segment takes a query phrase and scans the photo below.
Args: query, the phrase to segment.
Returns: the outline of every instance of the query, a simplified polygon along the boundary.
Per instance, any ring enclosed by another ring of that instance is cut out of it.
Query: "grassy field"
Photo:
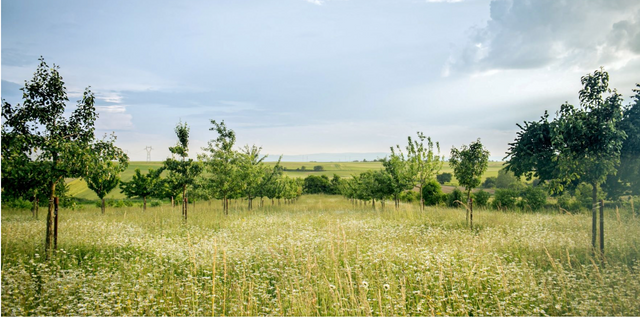
[[[382,163],[378,162],[283,162],[282,165],[290,171],[284,171],[284,175],[295,178],[300,177],[306,177],[309,175],[326,175],[330,177],[336,174],[342,177],[350,177],[354,174],[358,174],[364,171],[382,169]],[[98,198],[93,191],[89,190],[85,182],[81,179],[68,179],[70,195],[80,199],[97,200]],[[133,176],[136,168],[140,168],[142,172],[146,172],[150,168],[158,169],[162,166],[162,162],[131,162],[128,168],[121,176],[122,180],[129,181]],[[483,176],[483,181],[486,177],[497,176],[498,170],[502,168],[503,162],[490,162],[487,172]],[[122,199],[126,197],[121,193],[119,188],[116,188],[105,197],[108,199]],[[454,174],[446,161],[443,166],[442,173],[447,172]],[[313,167],[317,165],[323,166],[324,171],[313,172]],[[304,165],[307,171],[294,171]],[[449,185],[455,186],[457,183],[455,177]],[[450,192],[453,187],[447,187],[444,192]],[[269,162],[265,164],[273,166],[276,162]]]
[[[45,221],[33,219],[28,211],[2,209],[2,315],[389,315],[640,315],[640,249],[640,221],[627,210],[606,210],[606,265],[600,264],[590,256],[590,217],[586,214],[534,214],[477,210],[475,218],[476,229],[472,231],[465,227],[464,210],[427,208],[423,213],[414,205],[402,204],[400,210],[372,210],[371,206],[356,206],[337,196],[302,196],[296,204],[259,208],[248,212],[232,202],[230,216],[222,216],[220,202],[197,204],[186,225],[181,219],[179,209],[165,205],[142,211],[138,208],[108,209],[104,216],[96,207],[75,211],[61,210],[59,251],[49,263],[43,260]]]

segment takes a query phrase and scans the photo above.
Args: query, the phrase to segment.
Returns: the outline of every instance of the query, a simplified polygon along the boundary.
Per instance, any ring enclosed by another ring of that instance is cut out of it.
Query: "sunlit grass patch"
[[[640,315],[639,223],[624,210],[618,222],[615,215],[606,218],[606,265],[601,264],[590,256],[590,218],[586,215],[531,214],[479,210],[473,215],[476,226],[472,232],[466,227],[463,209],[427,208],[422,213],[416,205],[403,204],[397,212],[390,203],[385,209],[352,204],[338,196],[310,195],[291,205],[265,203],[265,207],[247,211],[244,202],[230,203],[230,216],[222,216],[220,202],[200,203],[190,210],[188,224],[183,223],[179,209],[165,205],[142,212],[140,208],[109,208],[104,216],[97,207],[74,211],[61,210],[59,251],[49,263],[43,260],[44,220],[33,220],[29,212],[10,210],[2,211],[2,315],[263,315],[470,315]]]

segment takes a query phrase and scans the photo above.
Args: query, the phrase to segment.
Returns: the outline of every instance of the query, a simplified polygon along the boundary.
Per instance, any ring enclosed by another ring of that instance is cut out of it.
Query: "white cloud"
[[[322,0],[305,0],[309,3],[311,3],[317,5],[323,5],[324,3],[324,1]]]
[[[453,72],[479,72],[497,69],[531,69],[551,66],[566,69],[590,70],[602,65],[608,69],[622,67],[635,57],[640,56],[640,2],[627,0],[615,1],[567,1],[545,0],[534,1],[492,0],[490,7],[490,18],[485,26],[472,28],[468,38],[468,42],[454,50],[443,68],[442,75],[446,76]]]
[[[132,120],[132,115],[126,112],[126,107],[122,105],[112,105],[108,106],[96,106],[96,109],[99,115],[98,119],[96,121],[96,130],[105,130],[109,131],[120,130],[132,130],[134,127]]]

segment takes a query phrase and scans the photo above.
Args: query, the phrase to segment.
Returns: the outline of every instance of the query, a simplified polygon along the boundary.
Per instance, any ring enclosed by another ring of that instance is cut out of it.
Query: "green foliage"
[[[473,194],[474,200],[474,206],[483,207],[487,207],[491,194],[488,192],[481,190]]]
[[[422,190],[423,199],[425,205],[429,206],[438,205],[442,200],[444,196],[439,182],[435,180],[431,180],[425,184]]]
[[[463,145],[460,150],[459,150],[452,146],[449,162],[454,171],[455,176],[458,181],[459,185],[463,186],[467,192],[467,196],[469,196],[472,189],[479,186],[481,183],[481,176],[486,170],[488,166],[489,151],[485,150],[479,138],[477,141],[471,143],[469,146]]]
[[[333,191],[331,187],[331,183],[329,178],[325,175],[318,176],[314,175],[308,175],[304,180],[303,192],[309,194],[332,193]]]
[[[588,210],[591,210],[593,205],[592,199],[593,187],[591,184],[581,183],[576,187],[575,192],[575,197],[577,202],[579,202],[580,206]],[[597,201],[605,198],[605,194],[601,191],[598,191],[597,198],[596,196]]]
[[[528,186],[522,191],[521,195],[522,199],[519,203],[519,207],[523,210],[528,210],[535,211],[540,209],[544,207],[546,203],[547,197],[546,191],[540,187]]]
[[[457,208],[463,205],[460,203],[464,201],[463,194],[461,190],[457,188],[455,188],[451,193],[447,194],[446,198],[447,200],[447,206]]]
[[[144,199],[144,207],[146,210],[146,198],[153,196],[160,178],[160,173],[163,171],[159,170],[149,169],[147,174],[142,175],[140,169],[136,169],[133,177],[130,181],[126,182],[121,182],[120,187],[123,193],[129,198],[138,197]]]
[[[498,171],[498,175],[495,182],[495,187],[498,188],[503,189],[512,188],[518,185],[513,185],[520,182],[518,178],[516,177],[512,171],[506,169],[502,169]]]
[[[494,199],[492,203],[493,208],[500,210],[507,210],[515,208],[519,195],[517,191],[509,189],[496,189],[494,196]]]
[[[608,88],[609,74],[602,69],[582,77],[583,89],[579,91],[580,107],[575,107],[567,103],[563,104],[555,119],[549,123],[547,112],[539,122],[525,122],[525,126],[518,125],[521,129],[508,151],[506,169],[514,172],[516,176],[526,175],[529,180],[534,176],[546,181],[550,181],[551,189],[556,192],[562,191],[567,184],[578,180],[597,186],[603,182],[609,174],[614,173],[620,160],[621,150],[627,133],[620,127],[622,117],[622,96],[615,91]],[[604,93],[610,93],[605,98]]]
[[[435,176],[441,169],[444,161],[444,157],[440,155],[440,149],[439,142],[435,142],[435,151],[434,148],[434,144],[430,137],[426,137],[422,132],[417,132],[418,139],[414,140],[409,136],[408,139],[408,144],[406,148],[407,152],[407,160],[409,175],[412,182],[412,186],[417,186],[420,190],[420,194],[422,194],[422,189],[427,182],[435,177]],[[423,205],[421,196],[421,209]],[[426,139],[426,146],[424,143]]]
[[[450,173],[441,173],[436,176],[437,181],[441,184],[443,185],[446,183],[451,181],[453,175]]]
[[[382,162],[385,172],[389,177],[389,187],[390,195],[396,203],[396,207],[398,207],[397,203],[399,202],[400,196],[403,192],[412,188],[412,183],[409,165],[402,151],[398,145],[396,145],[397,152],[393,147],[390,148],[391,152],[390,157],[382,159]]]
[[[239,153],[233,150],[236,139],[235,132],[227,128],[223,121],[219,123],[214,120],[210,120],[213,126],[209,130],[217,132],[218,136],[215,140],[210,140],[207,147],[202,149],[208,153],[198,155],[199,159],[204,163],[207,174],[206,179],[215,198],[225,200],[225,214],[229,213],[226,202],[229,199],[241,196],[243,182],[241,180],[241,171],[239,167],[239,162],[241,158]]]
[[[2,203],[4,208],[4,206],[5,206],[9,208],[18,209],[23,209],[25,210],[34,208],[33,207],[33,203],[27,200],[25,200],[21,198],[16,198],[18,199],[3,199]]]
[[[404,191],[406,192],[402,192],[399,196],[400,201],[411,203],[420,200],[420,195],[418,192],[414,191]]]
[[[320,165],[316,165],[318,166],[314,166],[313,169],[315,171],[324,171],[324,167]]]
[[[487,177],[484,182],[483,181],[482,187],[487,188],[495,188],[497,184],[497,177],[493,177]],[[500,173],[499,171],[498,173]]]
[[[102,200],[110,192],[115,189],[120,181],[120,173],[127,169],[128,163],[128,156],[119,148],[114,145],[116,135],[112,135],[110,139],[105,138],[92,144],[91,148],[92,156],[87,167],[87,171],[84,177],[87,187],[93,191]],[[102,209],[103,214],[106,211]]]

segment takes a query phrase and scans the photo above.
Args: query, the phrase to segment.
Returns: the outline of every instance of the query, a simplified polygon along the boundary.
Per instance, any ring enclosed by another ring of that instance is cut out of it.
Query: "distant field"
[[[382,162],[282,162],[281,165],[288,169],[284,174],[290,177],[298,178],[299,177],[305,178],[309,175],[326,175],[330,177],[336,174],[343,178],[347,178],[368,170],[378,170],[383,168]],[[81,179],[69,179],[68,183],[71,195],[77,198],[83,199],[94,200],[98,199],[94,192],[88,189],[85,182]],[[122,181],[129,181],[133,177],[135,169],[138,168],[145,172],[150,168],[158,169],[162,166],[162,162],[141,162],[130,162],[128,169],[122,175]],[[483,176],[483,181],[486,177],[497,176],[498,170],[502,168],[504,162],[490,162],[487,172]],[[117,188],[107,195],[106,199],[122,199],[126,197],[121,193],[119,188]],[[446,161],[441,172],[442,173],[447,172],[454,173]],[[323,171],[317,172],[313,171],[313,167],[318,165],[323,167]],[[451,183],[448,183],[449,186],[456,186],[457,182],[454,177]],[[275,165],[275,162],[267,162],[266,164],[271,166]],[[300,169],[304,166],[307,171],[294,171]]]

